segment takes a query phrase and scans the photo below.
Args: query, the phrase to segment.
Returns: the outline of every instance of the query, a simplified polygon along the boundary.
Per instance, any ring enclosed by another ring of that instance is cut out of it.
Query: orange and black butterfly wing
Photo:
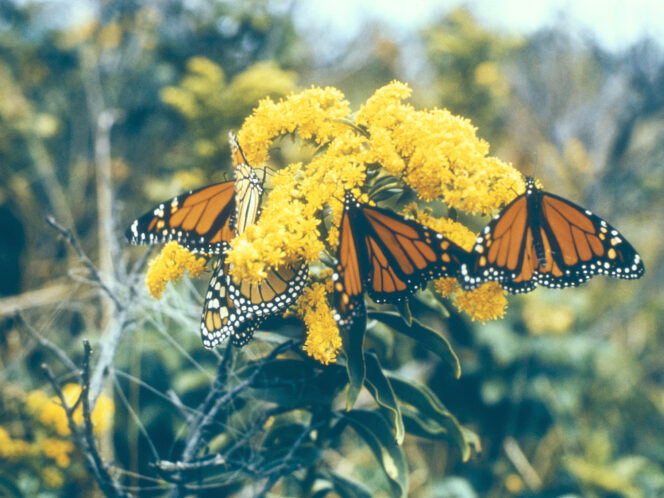
[[[537,281],[535,275],[538,263],[533,240],[533,233],[529,224],[528,199],[524,193],[510,203],[485,227],[480,235],[476,240],[472,253],[472,259],[470,263],[462,266],[460,280],[465,290],[471,290],[489,281],[497,281],[508,291],[514,293],[528,292],[537,287]]]
[[[551,193],[539,191],[536,195],[541,196],[538,200],[539,211],[530,214],[539,217],[540,237],[542,242],[544,259],[538,263],[536,270],[537,284],[552,288],[560,288],[580,285],[595,275],[606,275],[623,279],[639,279],[646,271],[638,253],[622,234],[600,217],[568,200]]]
[[[229,338],[233,345],[240,347],[248,343],[251,339],[255,330],[260,326],[264,319],[239,310],[234,304],[230,297],[226,284],[227,267],[221,258],[217,263],[205,295],[201,320],[201,335],[203,343],[206,348],[212,348]]]
[[[228,275],[227,284],[231,299],[237,308],[247,313],[259,316],[265,316],[282,312],[295,302],[302,293],[308,277],[308,264],[301,263],[268,269],[266,278],[260,282],[243,281],[237,286]]]
[[[229,181],[211,185],[182,194],[160,204],[132,222],[125,235],[132,244],[153,244],[175,240],[181,245],[192,252],[215,253],[223,253],[228,246],[228,242],[234,237],[235,199],[235,181]]]
[[[354,233],[363,239],[362,245],[366,251],[366,264],[364,268],[369,296],[378,303],[398,301],[414,292],[430,280],[442,277],[457,276],[462,264],[468,262],[468,253],[443,235],[387,209],[360,204],[356,201],[350,211],[356,211]]]
[[[350,328],[355,323],[364,318],[366,311],[364,299],[364,291],[367,280],[367,266],[366,251],[362,234],[357,232],[354,227],[356,212],[351,209],[351,203],[357,201],[347,192],[340,227],[340,235],[338,252],[337,256],[338,260],[333,276],[334,284],[334,303],[336,311],[335,319],[341,328]]]

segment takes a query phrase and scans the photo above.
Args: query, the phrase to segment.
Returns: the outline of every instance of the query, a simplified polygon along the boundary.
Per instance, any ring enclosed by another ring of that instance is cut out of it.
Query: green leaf
[[[361,483],[330,471],[321,475],[322,478],[328,480],[332,485],[337,494],[343,498],[372,498],[373,492]]]
[[[356,318],[353,326],[341,331],[342,336],[343,348],[345,354],[348,379],[348,386],[346,394],[346,410],[348,411],[352,409],[364,383],[366,372],[364,356],[363,352],[366,329],[366,314],[363,313],[363,318]]]
[[[408,299],[403,299],[395,303],[396,308],[404,322],[408,327],[412,326],[413,319],[411,311],[409,305]]]
[[[283,407],[301,407],[309,405],[325,404],[346,386],[346,373],[342,367],[335,365],[331,365],[322,370],[312,361],[304,361],[300,359],[283,358],[285,359],[275,359],[265,363],[261,360],[245,364],[238,374],[239,379],[244,379],[250,376],[255,368],[262,366],[260,374],[255,377],[249,388],[243,391],[242,396],[249,399],[259,399],[276,403]]]
[[[378,320],[394,330],[409,336],[418,341],[427,349],[441,358],[449,368],[452,375],[458,379],[461,374],[461,366],[458,358],[447,339],[434,330],[422,324],[414,318],[411,326],[406,325],[400,316],[394,313],[382,312],[375,311],[369,313],[369,317]]]
[[[408,475],[405,456],[401,447],[395,441],[384,417],[378,411],[352,410],[343,415],[346,421],[367,444],[373,452],[388,478],[393,496],[406,496],[408,488]]]
[[[479,438],[471,431],[461,425],[453,414],[448,410],[434,393],[426,386],[412,383],[408,380],[389,373],[388,377],[395,393],[399,400],[411,407],[400,405],[408,431],[436,439],[446,437],[455,443],[461,452],[463,461],[467,461],[471,456],[473,447],[476,451],[480,451]]]
[[[393,436],[398,444],[402,444],[405,433],[403,421],[400,409],[394,392],[387,377],[384,374],[377,356],[374,352],[370,351],[365,354],[366,368],[366,374],[365,385],[370,392],[390,423]]]
[[[450,313],[445,305],[444,300],[438,293],[432,290],[428,290],[421,292],[417,292],[410,298],[417,300],[421,304],[425,306],[435,313],[446,319],[450,317]]]

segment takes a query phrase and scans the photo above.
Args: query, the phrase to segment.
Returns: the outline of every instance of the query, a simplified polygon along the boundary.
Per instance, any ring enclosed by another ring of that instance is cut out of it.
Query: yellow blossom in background
[[[28,397],[28,405],[33,414],[37,416],[41,423],[54,429],[57,434],[63,436],[68,436],[70,433],[68,422],[64,409],[60,404],[60,400],[56,396],[49,398],[41,391],[33,391]]]
[[[110,50],[118,47],[121,43],[123,34],[122,29],[117,23],[109,23],[101,28],[99,32],[98,41],[101,46],[106,50]]]
[[[161,298],[163,292],[166,286],[169,281],[177,282],[183,276],[185,271],[188,271],[192,277],[197,277],[204,271],[206,262],[205,258],[197,256],[183,248],[176,241],[172,241],[164,246],[162,251],[155,259],[151,261],[149,267],[146,277],[146,281],[150,294],[156,298]]]
[[[74,450],[74,444],[70,441],[53,438],[47,438],[38,443],[44,455],[54,460],[57,466],[63,468],[68,467],[71,461],[71,455]]]
[[[328,290],[325,284],[319,283],[314,283],[304,291],[298,302],[298,315],[302,317],[307,329],[307,337],[303,348],[306,353],[321,363],[326,365],[336,361],[337,354],[342,345],[338,327],[328,304],[327,296]]]
[[[57,467],[51,466],[45,466],[41,471],[41,478],[45,485],[51,488],[61,488],[64,483],[64,477],[61,471]]]
[[[25,403],[28,410],[31,414],[39,419],[41,423],[54,429],[57,434],[63,436],[71,435],[66,414],[58,396],[48,397],[43,391],[35,390],[27,395]],[[111,428],[114,411],[114,403],[112,399],[101,393],[90,416],[96,433],[103,433]],[[70,382],[63,387],[63,395],[70,406],[75,404],[81,394],[81,386]],[[74,421],[79,424],[83,421],[82,409],[80,405],[74,413]]]
[[[35,454],[35,447],[25,440],[12,438],[8,432],[4,428],[0,426],[0,458],[15,459]]]
[[[487,282],[478,288],[470,291],[459,291],[455,298],[455,304],[459,310],[467,312],[471,317],[473,321],[477,320],[483,322],[500,318],[504,316],[507,304],[506,293],[502,288],[498,282]]]

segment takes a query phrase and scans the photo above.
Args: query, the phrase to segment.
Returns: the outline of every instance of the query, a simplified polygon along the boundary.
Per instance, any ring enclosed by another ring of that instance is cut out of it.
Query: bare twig
[[[206,428],[212,424],[220,409],[228,404],[241,392],[250,386],[261,372],[266,364],[282,353],[293,347],[293,341],[287,341],[274,348],[251,373],[246,379],[224,393],[228,369],[233,359],[232,351],[226,351],[219,364],[216,377],[206,398],[198,407],[196,416],[190,424],[191,429],[187,438],[180,460],[175,466],[179,465],[186,469],[200,449],[203,444],[203,435]],[[182,480],[182,476],[177,472],[171,476],[174,482],[178,482],[178,486],[172,491],[171,496],[183,496],[186,492],[187,486]],[[173,469],[174,465],[166,465],[167,469]],[[227,349],[233,347],[229,345]]]
[[[34,290],[30,290],[16,295],[0,298],[0,316],[11,315],[18,310],[25,310],[30,308],[34,308],[61,302],[68,299],[78,287],[70,284],[58,284],[60,283]],[[88,296],[81,296],[84,298]]]
[[[39,333],[27,322],[19,311],[15,311],[14,317],[16,320],[32,338],[36,340],[40,346],[54,354],[65,366],[70,372],[76,374],[80,379],[80,370],[62,349]]]
[[[202,433],[204,429],[208,427],[216,416],[220,408],[228,403],[242,391],[251,385],[267,363],[283,352],[285,352],[293,346],[293,341],[287,341],[274,348],[253,371],[248,378],[238,384],[232,389],[221,395],[225,385],[217,381],[225,376],[220,368],[217,379],[213,383],[212,387],[206,398],[198,410],[199,414],[193,422],[191,431],[188,438],[183,451],[181,461],[185,462],[189,462],[200,448],[202,441]],[[227,361],[225,356],[221,363],[222,365]]]
[[[538,492],[542,487],[542,481],[536,471],[532,466],[523,452],[515,439],[511,437],[507,437],[503,443],[503,447],[506,454],[517,470],[522,477],[524,482],[531,491]]]
[[[97,441],[93,431],[93,424],[91,418],[91,408],[89,400],[89,363],[92,350],[88,341],[84,341],[84,354],[81,371],[81,393],[77,401],[73,405],[69,404],[59,383],[48,365],[42,363],[42,369],[59,399],[67,417],[68,425],[75,443],[81,450],[85,458],[86,468],[94,475],[98,485],[105,496],[110,497],[127,498],[131,496],[123,490],[121,485],[109,474],[107,466],[99,454],[97,447]],[[83,420],[79,426],[74,418],[74,414],[79,404],[82,404]]]
[[[56,221],[52,216],[47,216],[46,221],[49,225],[61,234],[69,243],[78,255],[80,260],[86,267],[90,273],[94,281],[97,282],[100,287],[111,299],[115,305],[116,310],[122,310],[124,306],[113,292],[104,281],[93,263],[83,251],[75,236],[71,230],[60,225]]]
[[[263,488],[257,495],[257,497],[264,497],[272,488],[292,467],[290,463],[296,452],[302,444],[307,436],[322,423],[322,422],[314,426],[305,427],[298,437],[293,443],[289,451],[274,468],[269,471],[271,474]]]
[[[127,309],[123,308],[117,315],[111,324],[111,330],[105,334],[101,347],[99,358],[94,370],[90,387],[91,395],[91,401],[93,408],[102,389],[104,381],[108,375],[119,343],[124,331],[131,320],[127,319]]]

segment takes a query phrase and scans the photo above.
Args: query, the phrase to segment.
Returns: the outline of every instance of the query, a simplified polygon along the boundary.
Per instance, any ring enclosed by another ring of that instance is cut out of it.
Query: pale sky
[[[365,14],[375,17],[396,30],[410,31],[435,20],[451,9],[463,4],[468,5],[473,13],[485,26],[505,29],[516,34],[527,34],[539,28],[559,24],[561,20],[573,31],[591,33],[606,49],[619,50],[648,35],[660,42],[664,42],[664,0],[557,0],[471,0],[464,2],[453,0],[302,0],[296,10],[297,23],[302,29],[315,31],[322,27],[324,32],[341,40],[353,38],[361,28]]]

